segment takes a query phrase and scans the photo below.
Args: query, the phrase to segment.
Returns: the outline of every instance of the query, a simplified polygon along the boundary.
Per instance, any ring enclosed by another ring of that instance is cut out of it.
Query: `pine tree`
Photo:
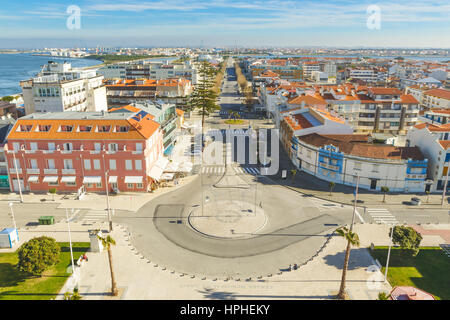
[[[203,144],[203,137],[205,117],[218,108],[216,103],[217,95],[213,90],[215,83],[215,79],[216,72],[212,66],[206,61],[201,61],[198,72],[199,80],[195,87],[193,92],[190,97],[189,106],[191,110],[197,108],[202,116],[202,146]]]

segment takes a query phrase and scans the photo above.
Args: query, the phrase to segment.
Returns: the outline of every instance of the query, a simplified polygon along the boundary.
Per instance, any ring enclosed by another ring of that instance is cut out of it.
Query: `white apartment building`
[[[444,125],[424,123],[417,125],[408,132],[407,137],[407,145],[419,147],[425,157],[429,159],[428,176],[433,182],[430,191],[442,191],[446,180],[450,163],[450,124],[442,124]],[[449,182],[447,189],[450,189],[450,184]]]
[[[397,147],[390,145],[371,144],[367,135],[337,134],[328,135],[314,133],[307,135],[296,137],[295,156],[298,162],[298,168],[323,180],[346,185],[355,186],[359,178],[359,188],[379,191],[384,186],[395,192],[424,192],[425,188],[426,173],[428,161],[417,147]]]
[[[362,80],[366,82],[377,82],[378,78],[377,72],[376,72],[372,69],[351,69],[349,73],[349,78]]]
[[[106,89],[103,83],[103,76],[97,76],[95,70],[72,69],[70,64],[66,63],[61,64],[50,62],[48,65],[44,66],[39,76],[31,79],[20,82],[22,89],[26,115],[36,112],[52,112],[75,111],[107,111]]]
[[[450,109],[450,90],[442,89],[432,89],[424,92],[423,93],[421,103],[423,107],[428,108],[426,109],[431,108]]]

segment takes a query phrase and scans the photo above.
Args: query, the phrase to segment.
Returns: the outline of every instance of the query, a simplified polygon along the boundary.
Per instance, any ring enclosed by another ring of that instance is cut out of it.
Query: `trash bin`
[[[54,224],[54,216],[41,216],[39,219],[39,224],[42,225],[50,225]]]

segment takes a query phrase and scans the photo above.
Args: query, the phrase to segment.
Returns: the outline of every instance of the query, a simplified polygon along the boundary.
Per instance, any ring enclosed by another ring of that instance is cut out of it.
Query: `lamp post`
[[[109,232],[111,232],[113,231],[113,227],[112,222],[110,210],[109,193],[109,188],[108,175],[108,171],[105,171],[105,187],[106,191],[107,209],[109,225]]]
[[[395,226],[395,224],[393,224],[391,229],[390,240],[388,252],[386,263],[385,274],[385,283],[387,283],[387,278],[389,263],[390,256],[391,250],[392,245],[393,233]]]
[[[23,202],[23,197],[21,187],[19,176],[18,170],[17,161],[15,154],[15,150],[14,149],[13,155],[14,161],[14,165],[16,173],[17,181],[19,190],[20,198],[20,202]]]
[[[355,191],[354,206],[353,210],[352,221],[350,229],[351,232],[353,229],[355,217],[356,214],[357,200],[359,185],[360,177],[358,172],[357,174],[357,182]]]
[[[17,231],[16,220],[15,222],[15,217],[13,209],[13,203],[11,202],[10,201],[9,205],[12,217],[14,227]]]
[[[441,206],[445,205],[444,204],[444,201],[447,187],[448,183],[449,173],[450,169],[449,171],[449,165],[447,168],[447,172],[445,181],[443,191],[441,202]]]
[[[72,245],[71,236],[70,223],[68,215],[68,210],[66,207],[66,217],[68,229],[69,241],[70,252],[71,256],[72,273],[75,277],[75,271],[73,254]]]

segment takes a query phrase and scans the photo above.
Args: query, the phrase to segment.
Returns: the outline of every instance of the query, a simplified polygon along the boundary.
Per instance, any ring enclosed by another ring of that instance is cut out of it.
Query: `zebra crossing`
[[[398,224],[399,222],[389,211],[389,210],[382,208],[368,208],[367,210],[368,214],[372,217],[375,222],[379,224]]]
[[[250,167],[233,167],[234,171],[238,174],[245,174],[256,175],[260,175],[260,171],[258,168]]]
[[[447,256],[448,257],[450,257],[450,244],[440,244],[440,246],[444,252]]]
[[[108,220],[108,214],[107,210],[89,210],[83,217],[81,220],[82,223],[87,224],[93,224],[99,222],[103,222]],[[111,210],[111,214],[113,217],[114,213],[114,209]]]
[[[223,174],[225,171],[225,167],[223,166],[203,166],[201,172],[203,174]]]
[[[221,174],[225,173],[225,167],[223,166],[206,166],[202,167],[201,172],[203,174],[211,174],[209,175],[216,174]],[[260,171],[258,168],[250,167],[233,167],[233,170],[238,174],[260,175]]]

